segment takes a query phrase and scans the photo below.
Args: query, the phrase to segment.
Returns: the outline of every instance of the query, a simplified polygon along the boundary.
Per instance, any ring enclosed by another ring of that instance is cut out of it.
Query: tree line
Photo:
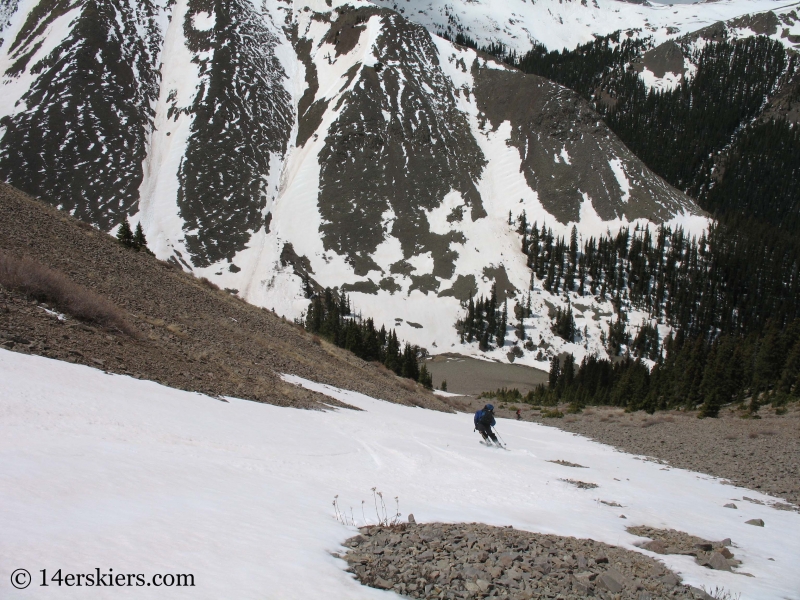
[[[315,295],[309,306],[302,324],[306,330],[327,340],[337,346],[346,349],[365,361],[379,362],[398,375],[418,382],[428,389],[433,389],[432,376],[424,364],[420,365],[419,361],[425,356],[426,352],[418,346],[400,342],[394,329],[387,331],[383,325],[377,330],[372,318],[363,319],[353,314],[349,297],[343,292],[337,293],[327,288],[320,294]]]
[[[647,410],[702,406],[704,415],[715,416],[723,403],[751,397],[750,408],[756,411],[765,395],[778,404],[799,393],[797,375],[800,346],[796,344],[800,325],[800,262],[780,236],[769,236],[763,231],[714,225],[698,239],[687,236],[681,228],[622,228],[615,236],[605,235],[587,240],[579,251],[577,231],[573,226],[569,240],[554,236],[551,228],[535,223],[529,226],[524,212],[517,219],[523,252],[532,271],[531,288],[536,281],[551,294],[571,293],[611,302],[617,315],[601,337],[612,360],[590,357],[577,367],[571,358],[552,358],[550,387],[542,387],[531,401],[548,403],[562,400],[580,406],[588,404],[609,404]],[[489,300],[468,301],[465,315],[456,325],[465,343],[478,342],[482,350],[489,349],[490,332],[499,348],[505,338],[505,328],[494,290]],[[581,339],[569,302],[566,309],[557,309],[551,327],[555,334],[572,343]],[[517,337],[525,340],[524,319],[530,315],[530,291],[523,305],[515,306]],[[628,329],[627,312],[633,309],[645,312],[650,316],[634,333]],[[677,334],[661,341],[657,324],[668,324]]]
[[[629,354],[617,362],[588,356],[576,367],[573,356],[552,357],[548,387],[539,386],[525,400],[535,404],[569,403],[575,411],[587,405],[610,405],[653,413],[657,410],[682,408],[690,410],[699,409],[699,416],[716,417],[724,404],[734,403],[746,409],[751,416],[768,403],[784,413],[787,402],[800,399],[800,318],[785,326],[772,323],[762,332],[745,335],[725,335],[715,338],[710,344],[701,338],[689,338],[680,331],[664,340],[665,355],[661,355],[652,370],[641,360]]]
[[[798,318],[800,246],[800,130],[784,120],[759,117],[768,99],[787,86],[797,95],[798,56],[765,36],[707,43],[691,52],[685,41],[682,48],[697,69],[672,90],[648,90],[630,63],[653,46],[651,39],[622,39],[619,32],[569,50],[549,52],[539,44],[520,58],[500,48],[481,48],[525,72],[540,75],[570,87],[590,101],[612,129],[651,169],[698,200],[718,220],[700,240],[688,239],[682,231],[625,231],[612,238],[591,240],[576,254],[574,240],[554,239],[550,230],[531,231],[522,240],[532,270],[550,293],[569,291],[611,298],[618,316],[604,335],[606,346],[616,361],[593,358],[576,367],[563,364],[554,385],[539,389],[538,394],[586,403],[609,403],[650,410],[684,405],[703,407],[703,414],[715,415],[720,403],[749,397],[752,410],[766,397],[781,402],[797,392],[795,347],[790,334]],[[652,319],[631,336],[626,327],[625,306],[646,310]],[[571,329],[565,311],[557,313],[559,335],[569,340]],[[660,341],[655,323],[662,320],[676,330],[676,335]],[[736,377],[719,376],[725,364],[743,365]],[[643,360],[657,361],[651,372]],[[763,358],[778,349],[786,353]]]

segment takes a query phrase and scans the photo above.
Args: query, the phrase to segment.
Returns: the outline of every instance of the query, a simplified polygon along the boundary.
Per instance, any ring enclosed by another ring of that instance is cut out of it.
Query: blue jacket
[[[475,414],[474,419],[474,423],[476,427],[480,424],[489,427],[493,427],[496,423],[494,416],[492,412],[486,411],[483,409],[479,409]]]

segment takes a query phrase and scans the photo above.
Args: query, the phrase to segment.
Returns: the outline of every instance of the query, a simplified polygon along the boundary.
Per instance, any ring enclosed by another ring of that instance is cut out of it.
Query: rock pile
[[[422,599],[499,598],[518,600],[549,598],[576,599],[590,597],[643,600],[658,598],[701,599],[711,598],[704,591],[680,584],[680,578],[657,561],[642,554],[590,540],[539,534],[480,524],[452,524],[433,523],[388,527],[362,527],[361,534],[345,542],[348,551],[344,557],[351,571],[362,584],[377,588],[391,590],[408,597]]]
[[[637,545],[652,552],[660,554],[678,554],[694,556],[697,563],[710,569],[730,571],[742,564],[728,548],[733,545],[729,538],[716,542],[706,540],[675,530],[657,529],[646,527],[628,527],[627,531],[634,535],[649,538],[651,540]]]

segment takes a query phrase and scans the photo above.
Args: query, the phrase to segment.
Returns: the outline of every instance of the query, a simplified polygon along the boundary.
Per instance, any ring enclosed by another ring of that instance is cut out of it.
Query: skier
[[[476,412],[474,418],[474,424],[475,428],[482,436],[487,443],[490,440],[499,446],[500,444],[495,435],[491,429],[496,423],[494,416],[494,408],[492,404],[488,404]]]
[[[521,411],[522,410],[518,409],[516,411],[516,420],[521,420]]]

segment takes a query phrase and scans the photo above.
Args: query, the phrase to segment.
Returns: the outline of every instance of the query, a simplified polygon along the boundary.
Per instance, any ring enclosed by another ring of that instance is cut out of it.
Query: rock
[[[660,578],[660,579],[665,585],[669,587],[673,587],[679,585],[680,579],[676,575],[672,573],[668,573]]]
[[[652,552],[660,554],[667,554],[667,547],[664,543],[659,540],[651,540],[651,541],[644,543],[641,547]]]
[[[689,590],[693,595],[696,600],[713,600],[715,599],[703,590],[689,585]]]
[[[612,593],[620,593],[624,588],[624,581],[622,576],[616,571],[611,569],[598,576],[597,581],[597,586],[607,590]]]
[[[727,547],[723,547],[717,551],[721,554],[727,559],[732,559],[735,555],[726,548]]]
[[[747,524],[753,525],[755,526],[764,527],[764,521],[761,519],[752,519],[745,522]]]
[[[550,561],[546,558],[542,557],[537,557],[534,561],[534,569],[538,570],[544,574],[549,574],[551,570],[551,565]]]
[[[731,569],[725,556],[724,556],[719,552],[713,552],[708,561],[708,566],[713,569],[716,570],[730,571]]]
[[[724,505],[725,508],[736,509],[738,509],[738,507],[733,503],[729,503]]]
[[[518,556],[516,553],[503,553],[498,557],[497,561],[499,565],[505,568],[509,568],[513,563]]]
[[[713,549],[713,545],[710,543],[695,543],[694,547],[704,552],[711,552]]]
[[[607,557],[603,555],[599,555],[594,558],[596,564],[606,564],[609,562]]]
[[[413,514],[409,514],[408,517],[408,523],[413,525],[417,523]]]
[[[482,579],[478,579],[475,583],[479,589],[483,593],[487,592],[491,584],[487,581]]]
[[[571,579],[572,590],[583,595],[588,595],[591,589],[591,586],[589,582],[584,580],[579,579],[573,575],[572,581]]]
[[[726,538],[720,542],[719,541],[719,545],[723,546],[731,546],[732,544],[732,542],[730,538]]]
[[[471,582],[466,582],[465,585],[465,589],[470,592],[479,592],[481,591],[479,586],[475,583]]]
[[[393,583],[379,576],[375,578],[374,583],[375,587],[382,589],[386,589],[387,590],[393,588]]]

